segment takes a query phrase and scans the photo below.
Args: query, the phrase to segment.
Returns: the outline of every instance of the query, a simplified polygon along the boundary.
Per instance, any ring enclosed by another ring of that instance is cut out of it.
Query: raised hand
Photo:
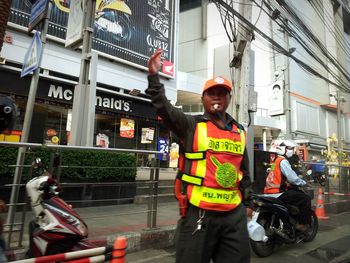
[[[161,59],[162,49],[157,49],[154,53],[150,58],[148,61],[149,76],[150,75],[158,74],[159,71],[161,66]]]

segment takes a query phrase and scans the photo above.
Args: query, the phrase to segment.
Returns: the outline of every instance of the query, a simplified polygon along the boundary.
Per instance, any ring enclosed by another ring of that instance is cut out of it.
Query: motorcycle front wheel
[[[274,239],[270,236],[268,234],[269,239],[265,242],[261,241],[255,241],[251,239],[250,238],[250,242],[252,249],[257,256],[262,257],[266,257],[271,255],[272,254],[275,247]],[[257,222],[264,227],[266,233],[268,233],[268,229],[270,225],[271,221],[271,217],[270,217],[266,215],[262,216],[259,216]]]
[[[316,215],[315,211],[312,211],[311,218],[311,222],[309,226],[309,231],[307,233],[305,238],[303,238],[303,242],[311,242],[316,237],[318,230],[318,219]]]

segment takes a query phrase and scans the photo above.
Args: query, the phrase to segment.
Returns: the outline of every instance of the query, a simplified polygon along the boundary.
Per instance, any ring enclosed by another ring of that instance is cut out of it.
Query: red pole
[[[60,261],[69,260],[78,258],[94,256],[103,254],[114,251],[113,250],[113,246],[107,246],[105,247],[101,247],[89,249],[78,251],[63,253],[52,255],[33,258],[23,260],[15,261],[13,262],[20,263],[44,263]]]
[[[110,262],[111,263],[125,263],[126,249],[127,248],[126,241],[126,237],[124,236],[119,236],[114,242],[113,250],[112,254],[112,258]]]
[[[69,261],[64,261],[64,263],[97,263],[104,262],[109,259],[111,258],[111,256],[105,255],[100,255],[91,257],[85,258],[83,258],[75,260]]]

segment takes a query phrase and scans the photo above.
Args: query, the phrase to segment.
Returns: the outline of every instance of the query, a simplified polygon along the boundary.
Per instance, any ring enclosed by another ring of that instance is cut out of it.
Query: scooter
[[[305,177],[307,180],[319,183],[321,186],[325,186],[326,184],[326,177],[325,173],[317,172],[313,172],[313,170],[312,169],[308,169],[306,172],[306,176]]]
[[[68,204],[58,196],[61,189],[57,181],[53,179],[51,174],[47,171],[43,169],[43,173],[32,179],[26,184],[26,188],[32,210],[36,218],[29,223],[29,249],[27,253],[27,257],[36,257],[93,248],[96,246],[86,240],[88,233],[88,228],[86,224],[76,211],[72,209],[72,206]],[[41,161],[39,157],[33,162],[34,169],[41,169]]]
[[[264,195],[252,195],[251,206],[253,210],[253,217],[248,223],[248,230],[250,237],[250,241],[252,249],[257,256],[262,257],[266,257],[271,255],[276,247],[285,244],[290,244],[302,242],[311,242],[317,234],[318,228],[318,219],[314,210],[312,210],[311,217],[311,222],[306,232],[301,232],[295,229],[298,222],[296,216],[299,212],[298,207],[286,204],[277,198]]]

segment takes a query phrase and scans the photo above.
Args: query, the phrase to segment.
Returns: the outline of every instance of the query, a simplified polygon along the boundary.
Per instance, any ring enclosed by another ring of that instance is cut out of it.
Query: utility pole
[[[248,113],[249,103],[250,77],[250,56],[251,48],[250,50],[251,43],[252,33],[247,31],[246,29],[239,26],[238,30],[242,34],[238,34],[237,43],[238,41],[238,50],[243,53],[242,55],[240,67],[234,69],[234,73],[235,72],[234,76],[236,77],[235,82],[236,91],[235,96],[239,106],[236,118],[238,121],[246,126],[249,122],[249,117]],[[244,17],[249,21],[251,21],[252,13],[252,5],[245,5],[246,0],[240,0],[239,9],[240,14]],[[239,47],[241,46],[245,46],[242,51]]]
[[[251,82],[251,74],[254,72],[250,70],[251,64],[251,48],[252,31],[248,31],[240,26],[239,25],[238,30],[242,34],[238,34],[238,40],[237,38],[238,47],[238,51],[242,52],[241,63],[240,67],[235,68],[234,72],[235,80],[235,94],[236,98],[232,98],[232,105],[234,105],[235,101],[238,102],[239,108],[236,116],[235,116],[239,123],[243,124],[247,129],[247,149],[250,162],[249,165],[251,177],[253,180],[254,170],[254,131],[253,127],[254,123],[254,116],[249,116],[250,105],[251,101],[250,100],[252,93],[251,89],[253,89],[250,84]],[[239,7],[239,12],[246,20],[251,21],[252,19],[252,5],[247,5],[245,0],[240,0]]]
[[[343,97],[340,94],[339,90],[337,90],[335,98],[337,102],[337,125],[338,149],[338,155],[339,175],[339,179],[341,183],[339,185],[340,189],[338,189],[344,193],[348,193],[348,188],[347,175],[342,173],[342,135],[341,128],[342,130],[341,120],[342,122],[341,113],[341,103],[345,101]]]
[[[41,38],[42,46],[40,57],[38,64],[38,68],[34,72],[31,81],[29,93],[26,108],[21,138],[21,143],[27,143],[28,141],[33,113],[35,103],[35,99],[39,80],[40,75],[41,63],[43,55],[43,51],[46,43],[46,37],[48,29],[51,10],[52,8],[52,4],[51,0],[50,0],[48,4],[48,9],[43,23],[43,27],[40,38]],[[27,147],[21,147],[18,149],[18,153],[13,182],[13,187],[12,189],[9,203],[11,204],[9,207],[7,219],[7,223],[10,224],[13,222],[15,214],[15,209],[14,203],[17,202],[19,190],[19,185],[21,181],[22,171],[23,173],[24,155]]]
[[[84,24],[84,33],[83,42],[81,63],[79,79],[79,83],[75,87],[73,103],[71,134],[69,145],[85,146],[92,146],[93,126],[91,117],[95,112],[95,106],[96,86],[89,82],[90,77],[91,59],[93,56],[92,51],[93,24],[95,19],[96,0],[84,0],[85,10],[86,14]],[[94,115],[93,120],[94,122]]]
[[[284,105],[285,109],[284,110],[285,114],[286,130],[285,138],[288,139],[294,139],[292,138],[291,129],[291,113],[290,92],[290,72],[288,64],[288,58],[289,57],[285,56],[285,65],[281,70],[283,71],[284,81],[284,94]],[[286,50],[289,50],[289,37],[288,32],[285,28],[284,33],[284,38],[286,45]],[[288,26],[288,20],[285,20],[286,25]]]

